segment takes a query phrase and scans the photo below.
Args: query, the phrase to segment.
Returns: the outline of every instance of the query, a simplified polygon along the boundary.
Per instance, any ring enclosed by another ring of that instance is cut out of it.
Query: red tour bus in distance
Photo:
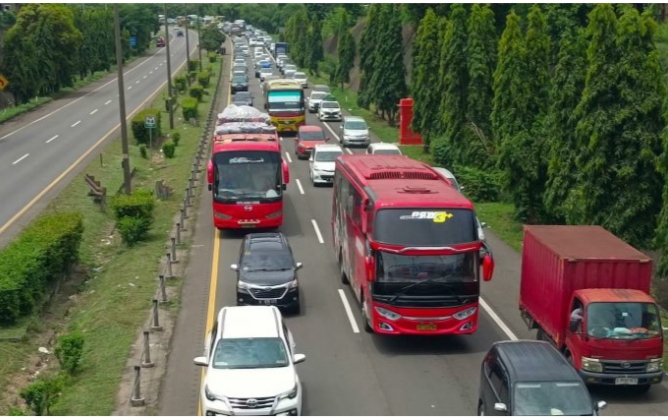
[[[361,307],[366,331],[392,335],[408,334],[429,335],[471,334],[477,331],[481,281],[491,281],[495,263],[490,250],[479,238],[473,204],[428,165],[402,156],[343,155],[337,158],[333,190],[332,229],[334,246],[340,266],[342,283],[350,285]]]
[[[277,228],[283,224],[283,196],[289,182],[289,168],[282,158],[280,143],[275,127],[259,123],[229,123],[217,127],[218,134],[214,134],[212,156],[208,164],[207,171],[208,189],[212,191],[213,205],[213,223],[216,228],[221,229]],[[226,133],[225,126],[232,127]],[[243,128],[254,128],[248,132]]]

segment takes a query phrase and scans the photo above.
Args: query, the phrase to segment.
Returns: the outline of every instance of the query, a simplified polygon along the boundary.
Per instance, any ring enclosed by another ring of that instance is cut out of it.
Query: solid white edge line
[[[479,303],[492,319],[507,336],[510,340],[514,341],[518,341],[518,338],[493,310],[486,302],[482,297],[479,297]]]
[[[48,140],[47,139],[46,144],[50,143],[51,142],[60,136],[58,135],[56,135],[54,136]]]
[[[360,332],[355,319],[352,312],[350,305],[346,297],[344,290],[338,288],[338,292],[345,310],[353,331],[356,334]]]
[[[340,138],[339,137],[329,125],[328,123],[323,121],[324,122],[321,122],[330,132],[337,140],[338,141],[340,142]]]
[[[89,115],[93,115],[98,112],[98,109],[96,109],[94,110],[89,113]]]
[[[295,181],[300,192],[303,196],[305,193],[301,183],[299,179],[295,179]]]
[[[290,156],[288,152],[286,150],[285,154],[286,158],[288,162],[288,163],[292,163],[291,157]]]
[[[112,100],[108,100],[107,103],[106,101],[104,105],[108,105],[109,104],[113,101]]]
[[[26,154],[12,163],[14,165],[15,165],[27,158],[29,155],[29,153],[26,153]]]
[[[73,128],[80,124],[81,122],[81,120],[78,121],[71,125],[72,129]]]
[[[311,219],[312,224],[314,228],[316,235],[320,244],[324,244],[324,241],[322,235],[320,231],[317,223],[315,219]]]
[[[78,98],[47,114],[1,137],[0,136],[0,140],[3,140],[22,130],[47,118],[67,107],[98,91],[118,80],[115,78],[90,92],[85,95]],[[136,66],[123,73],[124,76],[130,73],[143,65],[155,57],[159,53],[163,51],[163,49],[161,49],[140,63]],[[170,44],[176,40],[175,37],[170,43]]]

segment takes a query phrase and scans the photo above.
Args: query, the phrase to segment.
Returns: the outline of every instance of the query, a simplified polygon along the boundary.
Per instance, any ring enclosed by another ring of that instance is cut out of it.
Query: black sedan
[[[247,76],[233,76],[232,81],[231,79],[230,85],[231,93],[233,94],[244,91],[247,92],[249,89],[249,84]]]

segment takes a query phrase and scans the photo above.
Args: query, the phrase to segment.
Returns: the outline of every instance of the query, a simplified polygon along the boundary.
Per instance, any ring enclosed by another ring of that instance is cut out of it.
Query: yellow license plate
[[[417,330],[422,331],[432,331],[436,330],[436,325],[434,324],[418,324],[416,328]]]

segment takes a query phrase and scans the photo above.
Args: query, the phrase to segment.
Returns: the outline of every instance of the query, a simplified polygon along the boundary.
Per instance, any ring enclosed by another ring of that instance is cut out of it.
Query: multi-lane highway
[[[119,107],[117,78],[111,75],[98,82],[75,93],[68,100],[57,100],[0,127],[0,195],[2,202],[0,209],[0,234],[4,243],[40,208],[46,205],[45,196],[51,196],[65,185],[63,180],[74,173],[119,128]],[[167,81],[166,48],[150,51],[151,56],[139,58],[124,70],[126,111],[129,117],[149,105],[152,97],[165,87]],[[172,73],[182,68],[186,59],[186,37],[175,37],[176,29],[172,27],[170,45]],[[197,45],[197,32],[190,31],[189,36],[191,56]]]
[[[285,220],[281,231],[288,236],[297,260],[305,264],[299,276],[302,293],[302,314],[285,318],[295,337],[298,351],[307,355],[306,361],[297,368],[304,386],[304,415],[476,415],[480,366],[483,355],[494,341],[522,338],[533,338],[519,318],[517,304],[520,263],[519,256],[490,232],[486,232],[497,263],[494,281],[483,284],[483,307],[478,332],[472,336],[431,338],[413,337],[384,337],[364,332],[359,308],[350,290],[339,282],[339,270],[331,244],[331,187],[314,188],[309,181],[308,162],[295,159],[293,139],[284,137],[281,144],[290,167],[291,177],[284,204]],[[198,415],[198,401],[202,372],[191,361],[202,354],[205,332],[221,307],[235,305],[235,275],[228,267],[236,261],[243,233],[221,233],[213,228],[211,194],[203,188],[190,262],[186,272],[179,316],[170,352],[168,369],[160,400],[160,415]],[[598,393],[595,398],[608,400],[609,406],[604,415],[659,415],[668,413],[668,390],[663,384],[640,397],[625,389]],[[314,115],[308,114],[306,123],[323,126],[333,140],[337,140],[335,124],[320,124]],[[262,110],[262,98],[259,82],[252,78],[250,89],[255,98],[255,106]],[[360,153],[364,151],[352,149],[347,153]]]

